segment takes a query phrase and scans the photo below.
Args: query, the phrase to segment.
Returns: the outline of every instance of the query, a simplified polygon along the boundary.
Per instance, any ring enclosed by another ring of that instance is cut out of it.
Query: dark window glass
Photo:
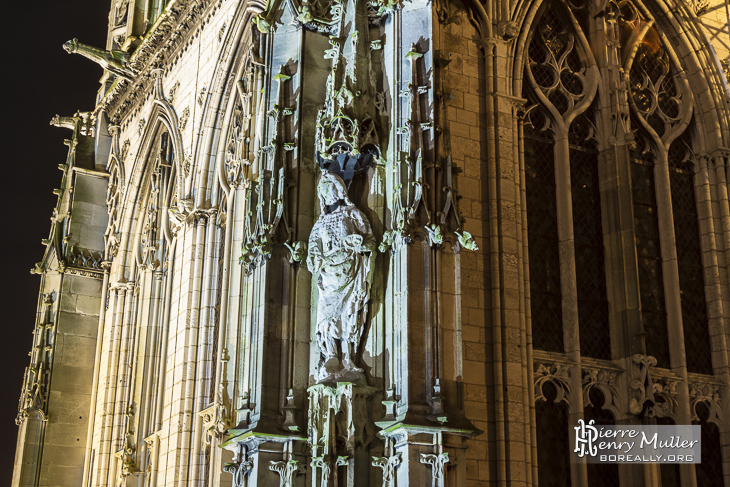
[[[537,401],[536,406],[536,420],[538,467],[538,482],[541,487],[571,487],[568,427],[568,406],[564,403],[555,403],[556,392],[553,384],[547,383],[542,388],[547,401]]]
[[[679,468],[679,464],[660,464],[661,487],[680,487],[681,485]],[[670,418],[656,418],[657,425],[666,426],[675,425],[675,422]]]
[[[720,434],[718,426],[714,423],[707,421],[709,414],[709,408],[703,403],[698,403],[696,409],[699,420],[692,423],[701,425],[701,463],[695,465],[696,478],[698,486],[723,486],[722,453],[720,439]]]
[[[584,411],[584,419],[587,423],[592,420],[595,421],[596,426],[615,425],[613,415],[608,411],[602,408],[605,402],[604,394],[595,387],[590,390],[589,395],[590,404],[586,404]],[[587,463],[588,483],[591,487],[615,487],[619,485],[618,464],[595,464]]]
[[[679,138],[673,143],[669,153],[670,181],[681,297],[681,303],[687,366],[690,372],[712,374],[711,348],[709,330],[700,242],[700,235],[694,188],[693,166],[690,157],[687,131],[685,135]]]
[[[639,135],[637,139],[637,148],[632,155],[634,159],[631,168],[635,236],[643,327],[646,334],[645,340],[648,354],[656,357],[658,367],[670,367],[662,267],[654,179],[654,168],[650,164],[652,157],[648,151],[645,139]]]
[[[558,236],[557,231],[557,212],[555,188],[553,143],[549,138],[534,135],[532,129],[525,127],[525,164],[530,278],[530,288],[533,344],[535,348],[548,351],[563,352],[562,314]]]
[[[592,124],[588,121],[592,116],[592,110],[588,110],[584,116],[578,118],[571,127],[570,136],[571,147],[570,154],[571,188],[578,305],[580,342],[581,355],[606,360],[611,359],[610,335],[608,317],[608,307],[604,260],[604,247],[602,229],[597,153],[590,138],[592,134]]]

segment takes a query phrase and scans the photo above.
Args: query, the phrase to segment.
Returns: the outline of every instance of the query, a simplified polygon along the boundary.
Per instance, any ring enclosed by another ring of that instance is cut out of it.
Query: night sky
[[[0,342],[0,355],[2,359],[2,401],[0,407],[0,437],[3,441],[0,470],[0,485],[10,485],[18,430],[14,421],[21,389],[23,369],[29,364],[28,353],[31,347],[40,278],[28,272],[35,263],[41,260],[44,250],[40,240],[48,236],[51,216],[57,200],[52,190],[60,185],[62,173],[56,167],[65,161],[67,150],[62,141],[72,135],[69,130],[49,126],[49,121],[55,114],[72,115],[76,110],[93,111],[95,96],[103,71],[98,65],[78,55],[67,54],[61,47],[64,42],[75,37],[81,42],[103,48],[106,42],[107,18],[111,0],[72,0],[44,2],[8,2],[3,5],[3,30],[5,34],[2,51],[2,129],[4,174],[2,180],[3,229],[2,234],[3,259],[2,326],[5,331]]]

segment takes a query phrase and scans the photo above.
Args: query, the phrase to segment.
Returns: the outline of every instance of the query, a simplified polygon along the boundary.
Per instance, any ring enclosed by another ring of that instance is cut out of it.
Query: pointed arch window
[[[680,287],[683,330],[688,371],[705,374],[712,374],[712,357],[709,333],[707,307],[705,295],[705,287],[699,224],[694,185],[694,169],[689,132],[689,129],[673,143],[668,154],[670,182]]]
[[[554,162],[554,146],[551,135],[542,129],[547,121],[545,112],[536,108],[530,112],[528,122],[525,126],[524,152],[526,183],[529,257],[530,265],[531,299],[533,342],[535,347],[542,350],[563,352],[562,307],[559,255],[559,242],[557,230],[557,213]]]
[[[667,343],[671,334],[682,335],[685,361],[690,372],[712,374],[711,350],[696,196],[694,189],[694,167],[689,125],[692,117],[692,93],[683,71],[676,69],[669,51],[661,44],[659,34],[651,27],[629,61],[630,100],[638,136],[639,156],[634,161],[642,165],[649,161],[652,166],[632,169],[632,182],[634,186],[634,206],[641,289],[642,319],[645,327],[647,352],[655,356],[662,367],[676,366],[680,363],[670,364]],[[680,308],[675,313],[673,323],[681,323],[681,333],[678,326],[669,322],[666,309],[676,308],[677,300]],[[680,290],[667,288],[676,279]],[[664,296],[666,288],[672,293],[671,297]]]
[[[581,354],[588,357],[610,360],[611,356],[611,349],[604,256],[604,251],[598,168],[598,153],[596,145],[593,109],[591,107],[572,124],[569,135],[570,145],[570,163],[574,242],[580,345]]]
[[[695,418],[693,424],[701,426],[701,463],[695,465],[695,473],[698,486],[723,485],[723,462],[717,411],[713,405],[703,401],[698,401],[692,407]]]
[[[539,387],[540,396],[535,404],[537,445],[549,445],[549,448],[538,448],[538,484],[542,487],[571,487],[570,467],[569,428],[568,422],[569,414],[569,408],[564,393],[559,385],[551,381],[546,381]]]
[[[589,390],[587,402],[584,409],[585,422],[595,421],[596,427],[605,426],[611,426],[615,425],[615,420],[612,413],[608,410],[603,408],[606,401],[604,394],[600,389],[594,387]],[[587,465],[588,483],[591,487],[612,487],[620,485],[619,481],[618,464],[604,463],[590,463]]]
[[[632,152],[631,175],[633,203],[635,242],[637,257],[640,296],[641,316],[645,337],[647,353],[656,358],[658,367],[670,368],[670,364],[663,273],[658,221],[654,169],[654,157],[651,152],[649,142],[643,135],[639,134],[636,139],[636,149]]]
[[[530,274],[531,318],[534,348],[550,351],[564,351],[564,336],[576,336],[575,327],[579,329],[581,354],[595,358],[611,359],[611,352],[606,287],[595,123],[592,105],[596,95],[598,70],[578,20],[559,2],[549,2],[543,8],[529,42],[523,90],[529,106],[524,127],[524,159],[525,163]],[[578,345],[570,342],[569,347],[573,349]]]

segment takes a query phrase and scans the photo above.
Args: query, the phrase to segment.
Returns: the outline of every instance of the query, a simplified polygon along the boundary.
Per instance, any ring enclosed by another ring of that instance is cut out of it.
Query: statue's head
[[[78,47],[78,39],[75,38],[63,44],[63,49],[69,53],[73,53],[77,51]]]
[[[340,201],[343,201],[345,206],[350,206],[353,204],[348,196],[345,184],[341,177],[336,174],[327,172],[323,172],[318,185],[317,191],[320,202],[320,206],[323,212],[326,212],[328,207]]]

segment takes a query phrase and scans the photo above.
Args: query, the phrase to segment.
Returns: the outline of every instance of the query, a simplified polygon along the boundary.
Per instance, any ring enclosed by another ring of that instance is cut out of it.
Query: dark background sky
[[[105,48],[107,21],[111,0],[24,1],[3,3],[2,19],[4,35],[0,65],[2,89],[2,167],[2,238],[3,272],[0,314],[2,333],[0,340],[0,385],[2,393],[0,404],[0,438],[2,442],[0,460],[0,485],[10,485],[18,430],[14,422],[21,390],[23,370],[29,363],[28,353],[31,347],[40,277],[29,273],[32,266],[41,259],[44,249],[40,240],[48,236],[51,214],[58,198],[51,191],[60,185],[62,173],[56,167],[65,161],[67,149],[62,140],[70,137],[71,131],[50,126],[49,121],[55,114],[72,115],[76,110],[89,111],[93,109],[95,97],[103,71],[99,66],[81,56],[68,54],[61,48],[64,42],[75,37],[81,42]]]

